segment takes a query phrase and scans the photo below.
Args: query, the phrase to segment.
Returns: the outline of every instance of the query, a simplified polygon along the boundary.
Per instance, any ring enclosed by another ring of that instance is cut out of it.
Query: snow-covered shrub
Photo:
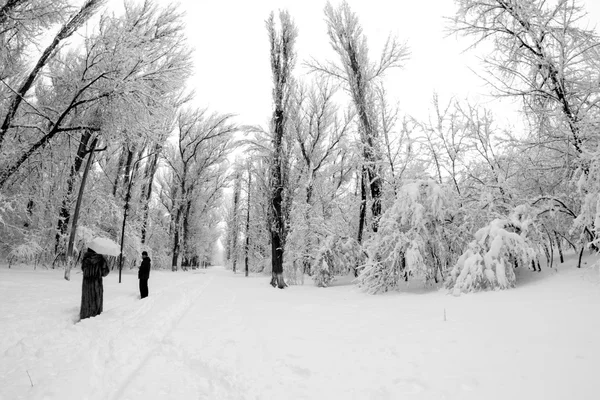
[[[11,250],[8,255],[9,267],[13,264],[17,262],[30,263],[34,263],[36,266],[43,251],[43,247],[39,244],[37,239],[33,237],[29,237],[24,243],[14,246]]]
[[[362,265],[366,259],[366,255],[362,247],[355,239],[347,237],[342,237],[335,235],[331,235],[326,238],[318,253],[317,262],[313,275],[313,279],[316,285],[322,287],[327,287],[334,281],[336,276],[346,275],[352,271],[358,266]]]
[[[528,239],[527,234],[533,221],[531,214],[524,212],[525,207],[521,206],[516,208],[508,219],[496,219],[475,233],[475,239],[469,244],[468,248],[459,258],[447,278],[446,285],[454,294],[489,289],[504,289],[515,286],[516,280],[514,268],[518,266],[528,267],[533,262],[537,260],[536,245]]]
[[[462,251],[459,245],[461,243],[460,234],[452,222],[455,206],[454,193],[431,180],[420,180],[405,184],[400,190],[393,205],[380,218],[378,232],[371,237],[365,245],[368,255],[368,259],[358,279],[360,286],[372,294],[396,289],[401,279],[407,280],[414,278],[423,279],[427,282],[443,280],[445,271]]]

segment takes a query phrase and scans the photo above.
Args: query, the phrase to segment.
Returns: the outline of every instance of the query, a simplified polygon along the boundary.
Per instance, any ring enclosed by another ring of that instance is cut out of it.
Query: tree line
[[[457,292],[499,287],[506,288],[516,285],[515,267],[539,271],[542,265],[553,267],[555,255],[562,261],[569,248],[581,257],[584,249],[597,250],[598,186],[596,182],[599,75],[599,37],[586,23],[584,8],[574,0],[561,0],[557,2],[494,0],[478,1],[456,0],[456,14],[449,19],[448,32],[469,39],[473,47],[485,44],[484,68],[491,95],[519,100],[524,132],[516,126],[501,125],[491,109],[456,98],[445,100],[433,93],[429,118],[425,120],[403,114],[388,98],[384,76],[410,59],[410,47],[391,35],[379,55],[372,55],[358,16],[345,1],[335,6],[328,2],[323,10],[333,59],[302,61],[312,73],[302,81],[295,73],[295,38],[301,34],[287,10],[271,15],[267,22],[273,81],[273,114],[270,129],[253,128],[246,144],[250,157],[238,162],[233,202],[229,204],[226,237],[227,257],[233,265],[243,258],[256,270],[272,271],[272,285],[282,287],[286,283],[301,283],[308,274],[319,285],[327,287],[336,276],[354,273],[360,286],[373,293],[395,289],[408,280],[443,283]]]
[[[0,185],[0,218],[2,254],[10,263],[20,260],[56,267],[75,261],[91,237],[102,236],[124,243],[123,261],[132,266],[142,249],[151,249],[157,266],[176,268],[209,261],[211,246],[218,235],[218,206],[227,176],[224,172],[236,129],[231,115],[192,106],[193,93],[186,90],[186,80],[193,74],[192,51],[185,33],[183,14],[175,5],[163,6],[154,1],[125,2],[122,13],[107,10],[103,0],[86,0],[79,9],[67,1],[41,0],[8,0],[0,3]],[[43,46],[50,35],[50,44]]]
[[[155,265],[181,269],[209,262],[218,240],[223,240],[227,262],[235,272],[241,264],[246,271],[271,273],[271,285],[282,288],[310,278],[325,287],[338,275],[355,274],[358,283],[370,292],[387,291],[413,279],[443,283],[458,291],[515,286],[514,268],[539,269],[570,248],[580,256],[585,249],[597,250],[596,226],[598,197],[596,143],[598,119],[599,35],[585,24],[585,11],[576,1],[458,0],[447,29],[489,49],[483,61],[492,95],[519,99],[525,133],[499,124],[492,110],[466,100],[432,97],[430,117],[425,120],[404,114],[387,94],[385,77],[411,59],[409,46],[391,35],[378,55],[369,53],[369,42],[357,15],[346,2],[324,5],[325,37],[331,45],[331,60],[298,60],[295,45],[301,31],[288,11],[273,12],[266,20],[265,42],[269,44],[273,110],[269,127],[237,125],[233,115],[191,106],[194,95],[185,89],[185,81],[194,71],[181,13],[176,6],[160,6],[153,1],[127,2],[121,15],[105,11],[103,1],[89,0],[76,9],[68,1],[12,0],[0,2],[0,219],[2,256],[59,266],[76,256],[86,241],[97,234],[125,242],[125,259],[132,263],[143,247],[153,249]],[[312,73],[302,79],[297,72],[299,62]],[[231,153],[241,146],[244,154],[232,162]],[[53,36],[47,47],[42,47],[42,37]]]

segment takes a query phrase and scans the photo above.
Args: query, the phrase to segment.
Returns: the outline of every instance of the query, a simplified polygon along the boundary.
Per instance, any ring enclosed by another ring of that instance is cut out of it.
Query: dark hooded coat
[[[80,318],[83,319],[99,315],[103,310],[103,287],[102,278],[108,274],[109,270],[106,259],[102,255],[97,253],[89,248],[83,257],[82,264],[83,277],[82,286],[82,293],[80,314]]]

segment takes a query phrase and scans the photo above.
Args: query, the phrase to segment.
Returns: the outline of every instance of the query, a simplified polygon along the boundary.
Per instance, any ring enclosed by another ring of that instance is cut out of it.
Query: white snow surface
[[[82,282],[80,270],[74,270],[70,281],[65,281],[61,270],[41,270],[23,266],[16,269],[0,268],[0,400],[34,399],[352,399],[600,399],[600,279],[597,267],[546,269],[539,273],[520,270],[515,289],[451,296],[443,289],[428,289],[414,284],[403,291],[373,296],[360,291],[348,277],[325,289],[309,284],[274,290],[265,275],[244,276],[219,267],[183,272],[151,271],[149,298],[139,300],[136,271],[125,271],[120,285],[114,271],[104,279],[104,313],[77,323]]]

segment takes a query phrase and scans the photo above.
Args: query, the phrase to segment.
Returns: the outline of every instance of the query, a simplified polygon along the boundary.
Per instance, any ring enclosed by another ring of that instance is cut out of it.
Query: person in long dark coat
[[[103,285],[102,278],[108,275],[109,269],[107,262],[104,256],[88,248],[82,259],[83,282],[82,283],[82,293],[80,313],[80,318],[83,319],[99,315],[103,310]]]
[[[142,260],[141,265],[138,272],[139,285],[140,295],[142,299],[148,296],[148,282],[150,273],[151,265],[151,260],[148,256],[148,252],[144,251],[142,253]]]

